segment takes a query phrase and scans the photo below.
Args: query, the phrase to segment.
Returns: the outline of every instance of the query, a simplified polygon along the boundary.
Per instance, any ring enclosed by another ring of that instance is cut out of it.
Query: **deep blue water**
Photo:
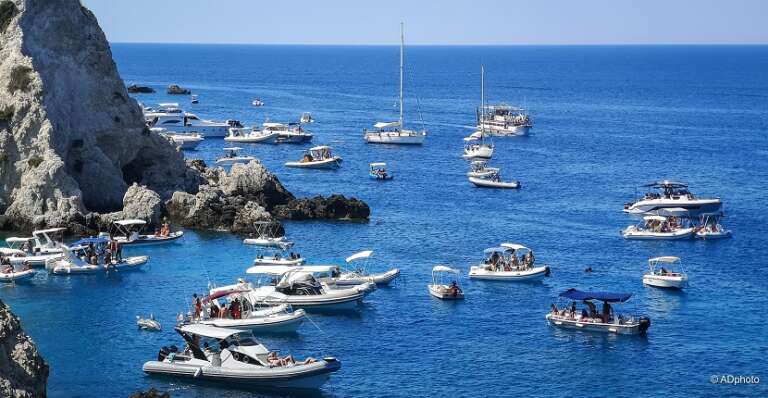
[[[246,123],[295,120],[304,111],[313,112],[315,144],[331,144],[345,160],[339,172],[286,170],[282,163],[300,156],[299,146],[248,146],[246,151],[262,159],[297,196],[340,193],[367,200],[373,212],[369,223],[291,222],[285,226],[300,253],[314,261],[338,261],[358,250],[373,249],[380,262],[403,268],[403,277],[395,286],[373,292],[358,313],[313,316],[295,337],[264,337],[267,346],[302,355],[336,355],[344,366],[322,389],[328,396],[641,396],[765,396],[768,379],[768,328],[764,317],[768,304],[766,185],[768,178],[768,47],[408,47],[407,118],[416,124],[419,108],[430,134],[423,148],[364,145],[360,131],[377,120],[394,118],[397,93],[397,47],[143,45],[114,44],[113,53],[125,82],[156,86],[158,94],[136,96],[148,105],[169,100],[187,102],[189,97],[166,97],[163,87],[175,82],[200,94],[201,104],[185,107],[205,118],[242,120]],[[0,287],[0,297],[11,305],[51,366],[50,396],[125,396],[131,391],[155,386],[180,397],[252,397],[249,392],[196,386],[145,377],[140,368],[163,345],[179,341],[170,326],[193,292],[202,292],[210,281],[227,284],[243,274],[256,252],[234,235],[189,231],[181,244],[134,250],[152,256],[147,271],[115,277],[38,277],[31,286]],[[620,208],[637,193],[635,186],[661,177],[688,181],[694,194],[722,196],[732,239],[723,241],[631,242],[622,240],[618,230],[633,222]],[[466,182],[461,138],[469,133],[479,95],[479,63],[485,63],[487,99],[528,105],[536,123],[531,137],[496,139],[495,163],[506,177],[523,182],[520,191],[480,190]],[[555,330],[543,318],[559,291],[572,287],[634,292],[633,303],[654,321],[647,337],[620,337]],[[466,271],[488,248],[504,241],[522,242],[535,250],[538,261],[552,265],[553,275],[540,285],[463,282],[468,299],[460,303],[438,302],[426,294],[431,267],[442,262]],[[691,278],[690,288],[679,294],[643,287],[640,279],[649,257],[659,255],[680,255]],[[756,375],[764,379],[759,386],[712,386],[709,375]],[[368,162],[389,161],[396,180],[382,183],[367,179]],[[154,312],[165,326],[159,334],[137,332],[134,316]],[[210,139],[189,156],[215,160],[225,141]],[[260,96],[267,104],[258,110],[249,103]]]

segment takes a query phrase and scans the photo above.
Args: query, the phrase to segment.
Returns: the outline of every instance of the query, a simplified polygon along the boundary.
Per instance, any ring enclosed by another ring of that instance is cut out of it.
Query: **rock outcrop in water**
[[[19,320],[0,299],[0,396],[20,398],[46,397],[46,386],[49,369],[47,364],[39,354],[33,341],[24,333]]]
[[[112,59],[109,45],[93,14],[76,0],[0,0],[0,211],[13,226],[25,229],[46,225],[65,225],[84,222],[84,217],[89,211],[110,212],[122,209],[124,196],[130,185],[137,182],[158,193],[160,197],[169,198],[176,191],[196,191],[197,175],[185,166],[183,155],[167,140],[145,128],[141,111],[135,100],[129,97]]]

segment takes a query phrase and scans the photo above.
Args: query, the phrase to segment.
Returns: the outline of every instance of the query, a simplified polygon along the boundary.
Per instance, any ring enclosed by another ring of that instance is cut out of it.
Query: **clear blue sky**
[[[313,44],[395,44],[398,40],[398,22],[405,21],[407,41],[411,44],[618,44],[729,43],[768,44],[768,0],[477,0],[473,1],[455,0],[218,0],[82,0],[97,16],[110,41],[119,42],[261,43],[272,44],[292,43]]]

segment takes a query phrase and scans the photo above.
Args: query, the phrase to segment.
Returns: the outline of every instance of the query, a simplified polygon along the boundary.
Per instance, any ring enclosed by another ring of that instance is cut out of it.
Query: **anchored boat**
[[[527,247],[516,243],[502,243],[499,247],[489,248],[484,250],[484,259],[482,264],[470,267],[469,279],[488,280],[511,281],[540,281],[545,277],[550,275],[550,270],[549,266],[543,265],[536,266],[533,251]]]
[[[292,162],[286,162],[285,167],[321,169],[336,169],[340,167],[342,160],[341,156],[334,156],[332,153],[331,147],[327,146],[317,146],[307,150],[300,161]]]
[[[229,129],[229,135],[223,139],[228,142],[249,143],[253,143],[276,144],[279,136],[277,132],[266,129],[260,130],[255,127],[247,128],[233,128],[235,127]]]
[[[459,286],[458,281],[460,271],[450,267],[442,265],[438,265],[432,268],[432,283],[427,285],[429,294],[434,297],[443,300],[457,300],[464,299],[464,293]]]
[[[625,239],[632,240],[670,240],[689,239],[693,237],[696,230],[690,223],[687,218],[674,216],[649,215],[651,216],[644,216],[638,224],[629,226],[622,231],[622,235]]]
[[[633,296],[628,293],[618,293],[582,291],[573,288],[560,293],[559,300],[570,300],[570,304],[560,308],[554,303],[546,318],[550,325],[562,328],[618,334],[644,334],[651,325],[651,319],[645,316],[627,315],[615,312],[613,306],[627,302]],[[597,307],[592,301],[599,301],[603,303],[602,311],[598,313]],[[577,312],[577,302],[584,303],[580,313]]]
[[[643,187],[649,189],[649,192],[635,202],[625,203],[623,212],[634,214],[643,214],[657,211],[661,209],[674,208],[682,208],[688,211],[692,215],[698,215],[702,213],[714,213],[720,210],[722,203],[719,198],[699,198],[693,195],[688,189],[688,185],[683,183],[665,180],[644,185]],[[655,193],[653,190],[661,191]]]
[[[274,247],[284,250],[292,246],[295,244],[284,236],[278,236],[278,231],[279,223],[268,221],[260,221],[253,223],[256,230],[256,237],[243,239],[243,244],[265,247]]]
[[[388,172],[387,168],[387,164],[383,162],[375,162],[369,164],[369,174],[370,178],[377,180],[390,180],[394,177]]]
[[[687,285],[688,277],[684,271],[679,257],[670,256],[654,257],[648,260],[649,272],[643,275],[643,283],[647,285],[662,288],[675,288],[680,289]]]
[[[498,172],[495,173],[483,178],[473,177],[468,177],[469,182],[477,187],[484,188],[509,189],[518,189],[521,185],[519,181],[502,181],[500,176]]]
[[[161,231],[157,234],[141,234],[147,223],[146,221],[137,219],[129,219],[116,221],[111,224],[111,231],[112,239],[125,246],[136,246],[161,244],[173,242],[183,237],[183,231],[170,232],[170,227],[166,223],[167,232]]]
[[[470,163],[470,168],[467,174],[468,177],[481,178],[488,178],[494,175],[499,173],[500,169],[492,167],[487,167],[487,161],[483,160],[475,160]]]
[[[696,237],[702,239],[708,240],[728,238],[731,237],[731,231],[721,225],[720,221],[724,216],[722,212],[717,212],[715,213],[705,213],[700,215],[700,223],[696,231]]]
[[[340,369],[341,363],[333,357],[318,359],[308,358],[303,361],[298,361],[291,356],[281,358],[258,342],[250,331],[246,330],[225,328],[196,324],[190,324],[175,328],[176,332],[184,339],[186,348],[180,352],[176,346],[163,347],[158,354],[157,360],[146,362],[143,366],[143,371],[151,375],[158,375],[182,378],[197,382],[220,382],[229,385],[242,385],[251,387],[271,389],[317,389],[327,380],[330,374]]]
[[[358,265],[352,268],[341,270],[338,276],[334,278],[335,284],[341,286],[361,285],[367,283],[372,283],[376,285],[387,285],[399,276],[400,270],[395,268],[379,273],[373,273],[369,272],[369,260],[374,253],[370,249],[353,254],[344,260],[349,268],[353,263]]]
[[[246,155],[244,156],[237,153],[243,148],[237,147],[228,147],[223,149],[226,153],[225,157],[218,158],[215,163],[219,165],[225,166],[229,166],[240,163],[241,164],[246,164],[257,159],[255,157]]]

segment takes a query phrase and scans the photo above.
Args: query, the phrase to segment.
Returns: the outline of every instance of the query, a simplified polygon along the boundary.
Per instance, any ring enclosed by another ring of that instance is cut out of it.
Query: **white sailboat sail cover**
[[[373,253],[373,251],[369,250],[365,250],[367,251],[362,251],[352,255],[346,258],[345,261],[348,263],[361,259],[366,259],[370,257]],[[372,166],[375,164],[371,164]]]
[[[387,128],[399,127],[400,125],[399,121],[394,121],[392,122],[377,122],[374,124],[374,128],[380,129]]]

